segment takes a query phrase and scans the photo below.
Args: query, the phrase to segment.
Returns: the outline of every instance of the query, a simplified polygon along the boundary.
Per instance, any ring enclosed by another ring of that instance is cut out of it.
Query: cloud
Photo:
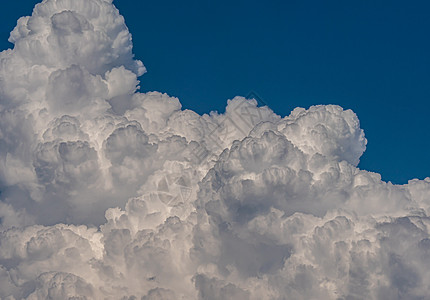
[[[138,77],[146,71],[144,65],[133,57],[131,37],[122,17],[110,0],[46,0],[36,6],[31,17],[20,18],[10,37],[15,47],[0,53],[0,295],[2,299],[339,299],[428,299],[430,272],[426,266],[430,258],[429,211],[430,179],[412,180],[404,186],[381,181],[381,175],[356,168],[367,143],[356,114],[334,105],[297,108],[288,116],[282,117],[256,101],[238,97],[228,101],[225,113],[198,114],[190,110],[182,110],[179,100],[158,92],[140,93]]]

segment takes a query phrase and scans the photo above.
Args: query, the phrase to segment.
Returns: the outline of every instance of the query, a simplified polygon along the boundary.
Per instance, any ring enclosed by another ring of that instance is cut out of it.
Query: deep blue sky
[[[285,117],[296,106],[307,107],[316,104],[337,104],[355,110],[368,139],[368,148],[360,164],[361,168],[382,174],[383,179],[398,183],[406,183],[408,179],[430,177],[430,125],[428,121],[430,93],[430,1],[424,1],[344,1],[290,1],[160,0],[154,1],[114,0],[124,17],[133,36],[135,56],[143,61],[149,72],[141,78],[142,91],[157,90],[179,97],[184,107],[203,113],[212,110],[223,111],[227,100],[237,95],[245,96],[251,91],[255,91],[277,113]],[[30,14],[36,1],[21,0],[3,2],[0,14],[0,49],[11,47],[7,39],[19,16]]]

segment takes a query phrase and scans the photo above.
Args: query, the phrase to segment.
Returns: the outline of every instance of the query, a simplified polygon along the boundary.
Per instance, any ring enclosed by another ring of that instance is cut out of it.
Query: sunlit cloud
[[[159,92],[139,93],[139,78],[147,69],[133,56],[131,37],[122,17],[110,0],[46,0],[35,7],[32,16],[20,18],[10,38],[15,48],[0,52],[0,298],[5,299],[175,299],[426,299],[430,293],[429,280],[430,239],[429,232],[430,179],[410,181],[407,185],[395,185],[381,181],[381,175],[356,168],[367,142],[355,112],[333,105],[297,108],[284,118],[276,114],[255,93],[248,97],[237,97],[228,101],[225,113],[198,114],[190,110],[183,110],[178,99]]]

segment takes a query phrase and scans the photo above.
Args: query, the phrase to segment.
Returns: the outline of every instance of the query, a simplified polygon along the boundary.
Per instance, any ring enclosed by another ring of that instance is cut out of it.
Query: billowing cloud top
[[[358,169],[357,164],[366,147],[366,140],[355,113],[334,105],[295,109],[289,116],[282,118],[265,106],[260,108],[255,101],[239,97],[229,100],[224,114],[199,115],[189,110],[182,110],[179,100],[158,92],[138,93],[138,77],[146,71],[143,64],[133,58],[131,36],[118,10],[107,0],[45,0],[36,6],[31,17],[22,17],[9,37],[15,48],[0,52],[0,299],[372,299],[429,299],[430,291],[430,240],[429,231],[430,179],[413,181],[401,186],[383,182],[378,174]]]

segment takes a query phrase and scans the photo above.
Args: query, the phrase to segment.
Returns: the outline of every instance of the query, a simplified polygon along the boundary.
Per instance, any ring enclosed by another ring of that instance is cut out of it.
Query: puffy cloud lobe
[[[9,41],[15,44],[14,51],[18,52],[20,57],[24,59],[29,63],[64,68],[74,64],[85,66],[91,74],[103,74],[113,67],[125,65],[140,75],[146,71],[140,61],[133,61],[131,37],[125,25],[124,20],[117,10],[110,2],[101,0],[95,1],[80,0],[74,1],[58,0],[56,1],[46,1],[36,6],[31,17],[25,17],[20,19],[17,26],[11,34]]]
[[[265,106],[260,108],[256,101],[239,97],[229,100],[224,115],[214,112],[201,116],[190,110],[182,110],[178,99],[158,92],[140,93],[138,77],[146,70],[141,62],[133,59],[131,37],[122,17],[110,0],[45,0],[34,8],[32,16],[20,18],[9,39],[16,47],[0,53],[0,298],[11,299],[384,299],[427,299],[430,276],[426,262],[430,259],[429,212],[430,179],[414,180],[401,186],[383,182],[380,175],[356,168],[367,145],[356,114],[333,105],[296,109],[283,119]]]
[[[37,291],[29,295],[27,299],[84,299],[91,298],[93,294],[92,286],[86,283],[83,279],[76,276],[72,274],[68,274],[57,272],[53,273],[47,273],[43,274],[39,277],[37,281],[36,286]]]
[[[101,77],[94,77],[77,65],[73,65],[67,69],[54,71],[49,78],[46,97],[49,104],[50,109],[53,113],[66,114],[78,114],[80,110],[91,110],[99,105],[106,110],[107,106],[103,107],[103,102],[99,103],[102,97],[106,98],[105,94],[107,93],[106,85],[103,81]]]
[[[289,139],[303,151],[307,153],[319,153],[327,156],[331,156],[339,160],[344,160],[355,166],[357,165],[361,156],[365,150],[367,141],[364,137],[364,132],[359,126],[359,122],[356,115],[350,110],[345,111],[338,106],[329,105],[327,106],[314,106],[307,110],[296,108],[289,117],[285,118],[285,123],[280,126],[284,127],[281,130]]]

